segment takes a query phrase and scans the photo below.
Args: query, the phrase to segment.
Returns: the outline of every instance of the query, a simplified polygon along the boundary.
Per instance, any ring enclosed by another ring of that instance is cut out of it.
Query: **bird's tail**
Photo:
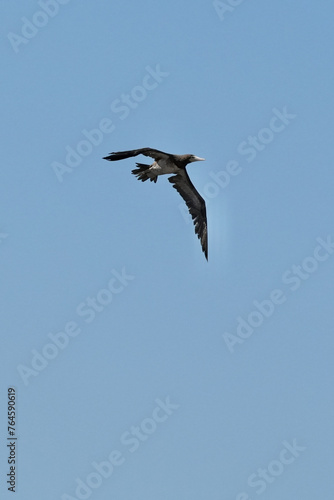
[[[147,171],[150,167],[150,165],[140,164],[142,163],[136,163],[136,164],[138,168],[137,169],[133,169],[132,172],[137,178],[137,179],[142,181],[143,182],[149,179],[152,181],[157,182],[157,176],[151,177],[153,176],[148,175]]]

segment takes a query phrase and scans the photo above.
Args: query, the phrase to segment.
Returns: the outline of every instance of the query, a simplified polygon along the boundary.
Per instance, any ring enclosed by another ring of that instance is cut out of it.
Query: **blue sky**
[[[334,231],[333,220],[333,4],[328,0],[315,2],[185,1],[177,5],[166,2],[87,2],[44,0],[2,3],[0,52],[3,63],[1,119],[2,154],[0,250],[2,300],[0,497],[12,498],[8,487],[7,389],[16,388],[15,486],[17,499],[145,499],[282,500],[329,498],[333,490],[333,403],[332,392]],[[189,176],[208,204],[209,262],[204,257],[181,199],[165,177],[157,183],[139,183],[131,173],[135,159],[110,164],[101,158],[111,152],[148,146],[172,153],[192,153],[207,159],[188,167]]]

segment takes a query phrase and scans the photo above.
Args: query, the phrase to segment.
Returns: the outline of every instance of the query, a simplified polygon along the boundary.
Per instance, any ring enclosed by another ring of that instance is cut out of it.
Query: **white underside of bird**
[[[168,160],[159,160],[159,164],[155,161],[146,172],[151,179],[160,175],[169,174],[175,174],[180,173],[181,169],[177,167],[174,163]]]

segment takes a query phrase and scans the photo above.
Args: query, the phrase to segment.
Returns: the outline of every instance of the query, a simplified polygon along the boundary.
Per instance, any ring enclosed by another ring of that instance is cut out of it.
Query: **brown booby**
[[[151,165],[136,163],[137,168],[131,171],[139,180],[144,181],[148,180],[156,182],[159,175],[168,174],[176,174],[168,179],[184,200],[188,208],[193,220],[195,228],[195,232],[200,240],[202,248],[207,260],[208,258],[207,227],[206,206],[204,200],[195,188],[190,179],[186,170],[186,164],[197,161],[204,161],[204,159],[190,154],[180,155],[169,154],[155,149],[147,148],[133,150],[120,152],[114,152],[103,158],[110,161],[115,161],[125,159],[136,156],[140,154],[153,158],[155,160]]]

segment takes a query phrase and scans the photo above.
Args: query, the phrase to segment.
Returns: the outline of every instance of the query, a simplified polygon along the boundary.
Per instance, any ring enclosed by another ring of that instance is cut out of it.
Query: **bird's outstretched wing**
[[[115,161],[124,159],[136,156],[140,154],[150,157],[156,160],[162,159],[166,159],[171,156],[171,155],[155,149],[149,148],[141,148],[141,149],[119,152],[114,152],[103,158],[110,161]]]
[[[168,179],[185,201],[193,220],[195,228],[195,232],[200,240],[203,251],[207,260],[208,260],[208,251],[207,228],[206,206],[205,202],[192,183],[185,168],[181,172],[173,176]]]

